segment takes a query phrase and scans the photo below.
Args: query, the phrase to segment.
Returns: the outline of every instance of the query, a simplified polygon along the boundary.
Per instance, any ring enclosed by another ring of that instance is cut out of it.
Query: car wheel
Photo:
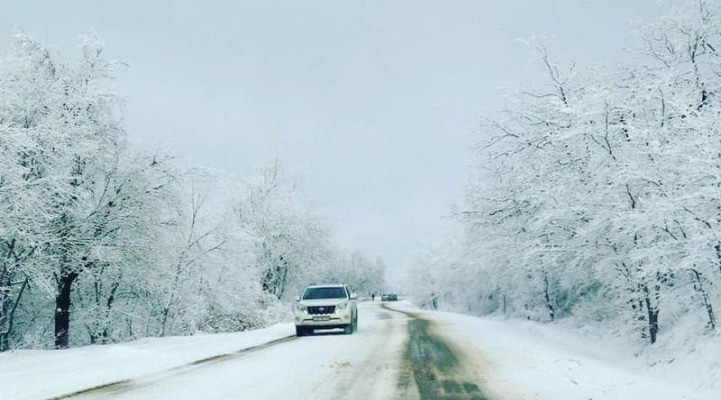
[[[295,328],[296,332],[296,336],[298,337],[305,336],[306,332],[305,328],[301,326],[296,326]]]
[[[357,314],[353,320],[353,331],[356,332],[358,331],[358,317]]]
[[[352,322],[348,324],[344,327],[344,334],[352,334],[353,332],[353,324]]]

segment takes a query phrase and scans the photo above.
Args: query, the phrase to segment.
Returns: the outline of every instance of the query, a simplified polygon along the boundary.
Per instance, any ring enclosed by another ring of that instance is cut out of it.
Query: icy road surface
[[[477,383],[483,381],[481,370],[468,359],[464,360],[444,341],[435,336],[432,323],[411,313],[404,313],[384,308],[380,303],[365,303],[360,306],[359,331],[347,336],[340,331],[321,331],[312,336],[285,340],[268,345],[208,360],[171,371],[118,383],[66,398],[79,399],[192,399],[285,399],[468,399],[481,400],[485,399]]]

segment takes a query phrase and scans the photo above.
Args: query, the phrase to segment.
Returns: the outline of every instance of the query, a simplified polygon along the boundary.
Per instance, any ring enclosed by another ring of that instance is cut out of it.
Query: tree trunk
[[[6,319],[5,324],[6,328],[4,332],[0,332],[0,352],[6,351],[10,349],[10,345],[9,338],[12,333],[13,328],[14,316],[16,310],[22,298],[22,296],[29,282],[29,278],[26,276],[24,280],[21,285],[22,285],[16,298],[12,305],[12,308],[7,312],[5,317]],[[3,310],[4,313],[7,310]]]
[[[658,326],[658,316],[659,312],[658,308],[651,305],[650,297],[645,298],[648,314],[648,324],[650,343],[653,344],[657,341]]]
[[[288,266],[288,262],[281,256],[282,267],[282,271],[279,284],[279,289],[277,295],[278,298],[281,299],[285,291],[285,287],[287,279],[288,271],[289,267]]]
[[[160,337],[164,337],[166,333],[166,328],[169,315],[170,308],[170,304],[167,305],[167,306],[163,308],[162,313],[163,318],[162,316],[161,328],[159,334]],[[171,303],[172,301],[172,294],[171,296]]]
[[[715,330],[716,326],[715,316],[712,305],[709,298],[708,294],[703,286],[701,273],[694,269],[691,269],[692,276],[694,277],[694,289],[701,294],[708,317],[709,320],[708,325],[711,329],[711,330]]]
[[[544,296],[547,308],[548,308],[550,320],[553,321],[555,320],[555,309],[552,303],[549,291],[549,283],[547,275],[544,274]]]
[[[70,316],[71,296],[72,284],[78,276],[78,272],[71,272],[62,275],[58,281],[58,293],[56,297],[56,306],[54,318],[55,324],[55,349],[61,349],[67,348],[69,343],[69,330]]]
[[[170,296],[165,306],[162,311],[162,321],[159,336],[164,337],[166,334],[166,327],[168,322],[170,310],[174,301],[180,280],[181,275],[183,271],[184,255],[186,253],[183,253],[176,266],[176,271],[171,289]]]
[[[110,333],[110,326],[109,326],[111,318],[112,307],[115,299],[115,295],[120,285],[120,281],[117,281],[112,284],[109,296],[106,303],[107,307],[104,314],[104,326],[101,335],[103,344],[109,343]]]
[[[645,284],[640,285],[644,295],[644,300],[648,321],[648,331],[650,343],[653,344],[657,341],[658,327],[658,320],[659,310],[658,305],[660,286],[655,287],[654,299],[652,299],[647,285]]]

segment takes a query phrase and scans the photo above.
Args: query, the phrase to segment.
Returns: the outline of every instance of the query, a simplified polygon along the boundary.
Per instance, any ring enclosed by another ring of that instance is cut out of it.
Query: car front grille
[[[335,309],[335,308],[334,304],[330,306],[310,306],[306,309],[308,309],[308,313],[312,315],[323,314],[330,314],[334,313]]]

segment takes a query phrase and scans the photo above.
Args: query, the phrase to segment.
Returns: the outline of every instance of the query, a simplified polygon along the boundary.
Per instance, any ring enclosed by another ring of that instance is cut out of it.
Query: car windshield
[[[305,292],[303,296],[303,300],[321,299],[334,298],[345,298],[347,297],[345,289],[342,287],[320,287],[318,288],[308,288]]]

